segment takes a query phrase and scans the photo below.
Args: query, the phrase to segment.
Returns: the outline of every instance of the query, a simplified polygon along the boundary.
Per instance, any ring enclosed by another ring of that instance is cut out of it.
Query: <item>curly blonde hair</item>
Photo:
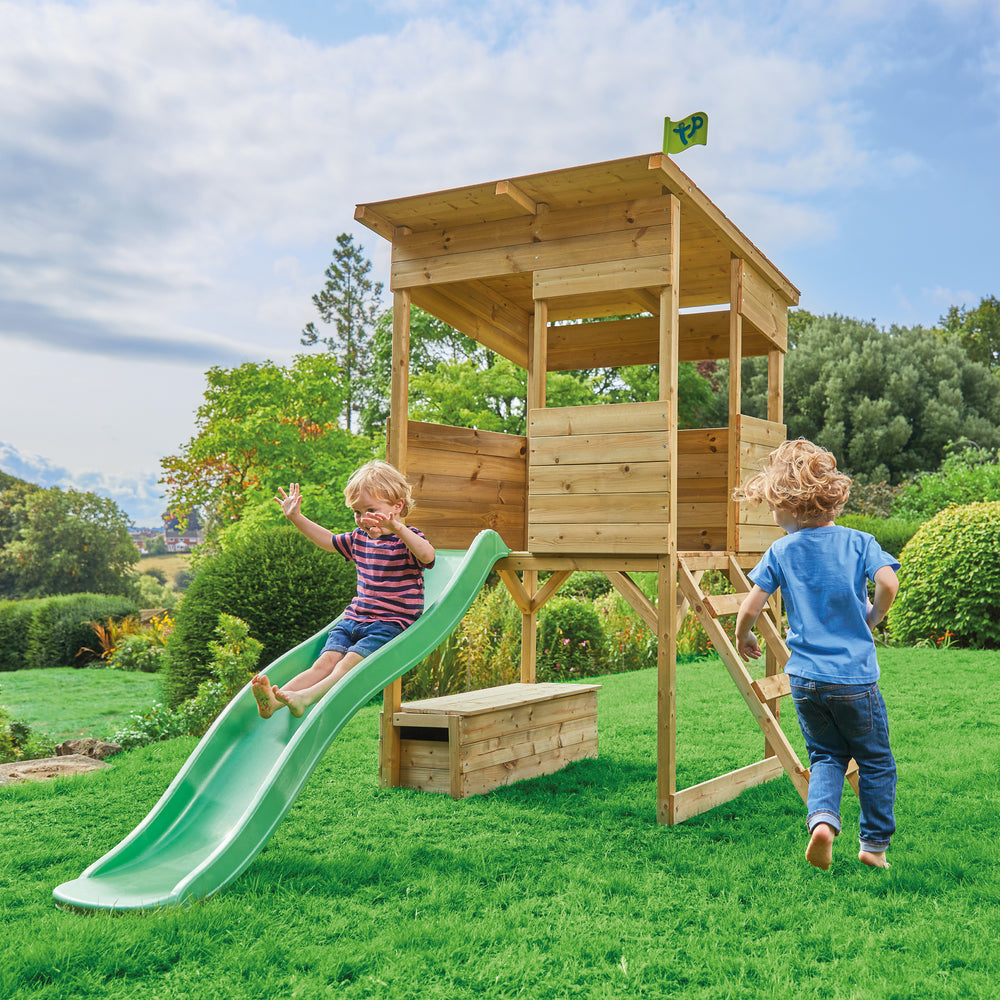
[[[347,505],[353,507],[360,498],[361,493],[366,490],[373,496],[391,505],[403,500],[402,517],[407,517],[415,506],[412,496],[412,487],[395,467],[384,461],[374,460],[365,464],[353,473],[343,491]]]
[[[828,451],[803,438],[784,442],[769,455],[766,467],[733,494],[737,501],[766,502],[772,507],[788,510],[798,519],[804,522],[832,520],[841,513],[849,497],[851,478],[838,471],[835,457]]]

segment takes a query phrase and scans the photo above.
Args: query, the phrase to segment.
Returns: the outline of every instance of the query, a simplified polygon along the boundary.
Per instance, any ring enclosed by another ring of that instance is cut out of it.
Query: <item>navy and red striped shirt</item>
[[[348,561],[356,563],[357,573],[357,594],[343,614],[346,618],[358,621],[378,620],[396,623],[405,629],[422,614],[424,599],[423,570],[434,563],[425,565],[419,562],[397,535],[391,534],[373,538],[360,528],[350,532],[332,536],[333,547]],[[410,528],[420,537],[425,537],[418,529]]]

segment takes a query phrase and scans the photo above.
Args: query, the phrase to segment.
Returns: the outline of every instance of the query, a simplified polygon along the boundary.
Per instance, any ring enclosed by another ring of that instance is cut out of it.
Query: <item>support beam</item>
[[[676,646],[675,617],[678,563],[675,548],[667,557],[661,558],[658,573],[657,628],[657,822],[672,825],[677,821],[675,812],[677,751],[676,740]]]
[[[742,327],[742,316],[738,308],[742,293],[742,258],[732,257],[730,263],[729,395],[728,416],[728,478],[727,551],[739,550],[738,534],[739,504],[731,499],[732,493],[740,484],[739,416],[741,411]]]
[[[768,352],[768,386],[767,419],[776,423],[783,423],[783,376],[785,353],[778,350],[773,350]]]
[[[537,214],[537,206],[534,200],[527,195],[511,181],[507,180],[503,180],[496,183],[496,195],[499,197],[507,197],[531,215]]]
[[[393,303],[393,328],[390,399],[390,415],[387,437],[387,460],[406,476],[407,452],[411,297],[407,290],[394,292]],[[392,724],[393,715],[401,710],[402,679],[398,679],[383,690],[382,733],[380,756],[380,783],[382,787],[398,787],[401,755],[400,730]]]

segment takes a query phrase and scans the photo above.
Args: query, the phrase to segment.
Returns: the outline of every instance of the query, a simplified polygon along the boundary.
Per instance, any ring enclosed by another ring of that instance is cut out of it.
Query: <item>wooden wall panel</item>
[[[526,542],[525,517],[525,500],[527,492],[527,442],[524,437],[411,421],[408,426],[407,478],[413,485],[416,504],[413,520],[437,547],[447,549],[467,549],[477,533],[487,528],[496,530],[512,550],[524,550]]]
[[[728,432],[726,428],[683,429],[678,432],[678,514],[677,539],[678,551],[724,550],[726,541],[726,512],[728,493]]]
[[[771,452],[785,440],[787,431],[785,424],[740,415],[738,419],[739,459],[739,481],[733,484],[733,490],[763,469]],[[736,537],[738,550],[742,552],[762,552],[784,533],[775,524],[766,504],[752,504],[743,502],[737,505]]]
[[[669,548],[669,525],[666,512],[669,501],[669,429],[667,409],[663,402],[562,408],[534,409],[529,412],[529,461],[528,550],[543,553],[592,553],[615,554],[666,552]]]

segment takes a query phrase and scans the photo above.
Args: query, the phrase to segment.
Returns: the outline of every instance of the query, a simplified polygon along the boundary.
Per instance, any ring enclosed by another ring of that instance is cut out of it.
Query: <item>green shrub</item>
[[[904,547],[915,534],[923,522],[923,519],[912,520],[900,518],[882,518],[859,515],[842,515],[837,518],[837,524],[872,534],[883,549],[898,558]]]
[[[132,713],[123,727],[110,736],[110,741],[118,744],[126,751],[164,740],[187,735],[187,721],[182,713],[177,709],[171,709],[158,702],[154,702],[150,708],[142,712]]]
[[[205,733],[215,719],[255,674],[263,644],[250,636],[247,624],[234,616],[220,613],[216,634],[217,638],[209,644],[212,660],[210,665],[211,677],[200,684],[196,696],[181,706],[180,710],[186,720],[186,734],[200,737]]]
[[[887,519],[893,515],[896,504],[903,487],[899,485],[892,486],[885,482],[866,483],[855,479],[852,484],[849,498],[844,510],[845,514]]]
[[[0,703],[0,764],[55,755],[55,742],[46,736],[33,733],[29,724],[21,720],[12,719],[8,709]]]
[[[106,661],[109,668],[125,671],[138,671],[150,673],[159,671],[163,665],[165,646],[153,643],[144,633],[138,632],[122,637]]]
[[[407,701],[439,697],[467,690],[464,661],[461,655],[459,633],[455,632],[439,646],[404,675],[402,679],[402,700]]]
[[[539,615],[539,625],[537,667],[537,681],[577,679],[601,673],[604,660],[604,634],[599,616],[592,603],[569,597],[555,597],[544,606]]]
[[[39,601],[34,608],[28,628],[27,661],[25,665],[30,668],[79,667],[96,660],[102,666],[99,656],[79,656],[81,649],[93,648],[94,642],[93,622],[118,621],[138,613],[136,601],[120,596],[82,593],[52,597]]]
[[[923,474],[903,486],[893,512],[898,516],[925,520],[941,510],[953,505],[966,505],[979,502],[1000,501],[1000,455],[992,449],[968,448],[948,455],[937,472]]]
[[[579,571],[571,574],[558,591],[561,596],[574,596],[594,600],[607,593],[612,589],[612,584],[605,573],[598,571]]]
[[[28,666],[28,642],[29,627],[35,610],[45,599],[11,600],[0,601],[0,671],[12,671],[24,669]]]
[[[457,690],[476,690],[520,681],[522,616],[504,584],[497,585],[483,590],[476,598],[456,632],[456,645],[461,671],[460,677],[454,679],[462,685]]]
[[[176,705],[194,695],[200,683],[209,678],[210,645],[221,613],[233,615],[248,623],[250,635],[262,643],[261,663],[265,664],[318,631],[341,612],[357,591],[355,568],[338,554],[320,549],[290,525],[231,536],[225,550],[204,558],[191,585],[176,612],[174,632],[168,641],[164,675],[165,695],[169,705]]]
[[[208,644],[212,659],[209,665],[209,678],[201,682],[194,697],[176,707],[167,707],[156,701],[147,711],[131,714],[126,725],[112,736],[111,740],[128,750],[184,735],[202,736],[216,718],[254,674],[258,663],[262,644],[249,636],[246,623],[230,615],[220,614],[215,632],[216,638]]]
[[[904,643],[935,642],[946,635],[955,644],[977,648],[1000,648],[1000,501],[949,508],[938,513],[921,527],[901,553],[900,591],[889,613],[888,624],[893,639]]]

